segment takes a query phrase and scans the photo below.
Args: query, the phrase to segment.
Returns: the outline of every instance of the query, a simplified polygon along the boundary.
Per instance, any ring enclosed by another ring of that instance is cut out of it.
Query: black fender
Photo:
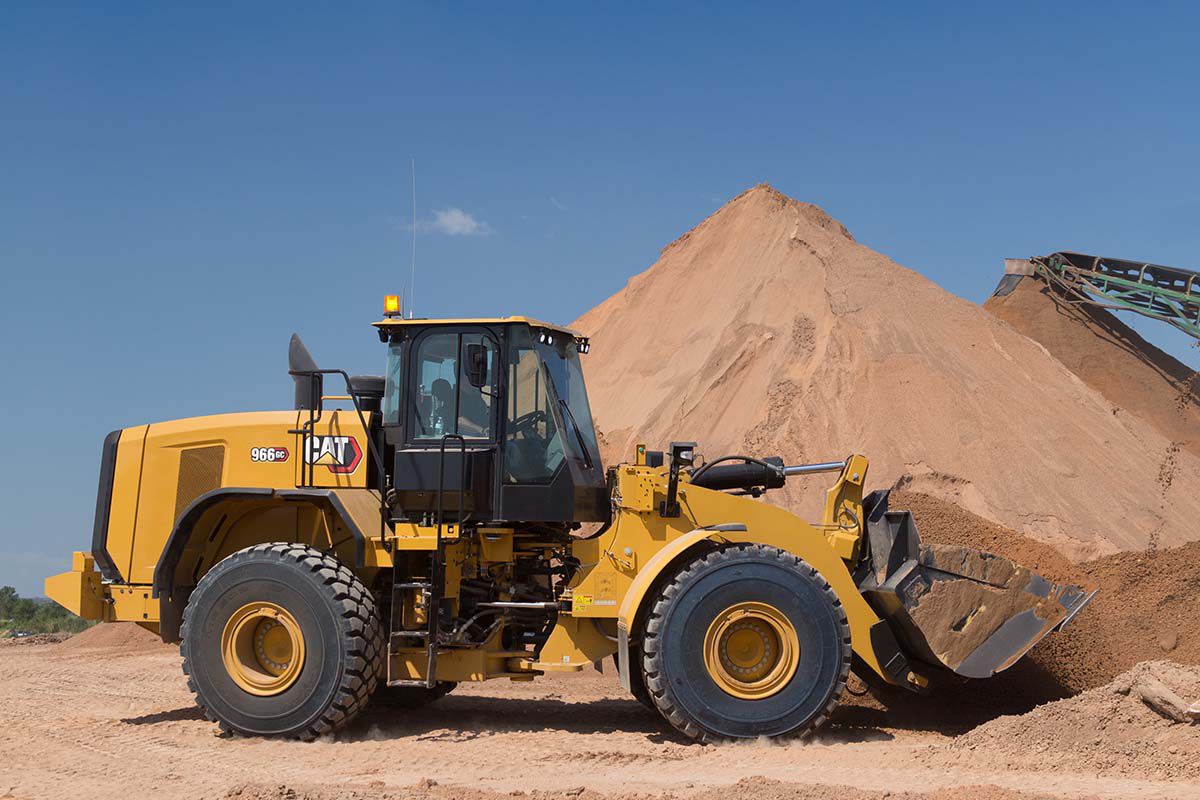
[[[176,571],[197,523],[206,512],[225,502],[250,499],[265,500],[275,498],[289,502],[303,502],[325,506],[336,514],[354,539],[354,568],[361,568],[364,564],[366,540],[364,533],[348,512],[335,490],[310,488],[298,489],[276,489],[249,487],[224,487],[204,493],[191,502],[178,518],[168,538],[155,568],[152,595],[160,601],[160,633],[163,641],[177,642],[183,607],[187,599],[176,585]]]

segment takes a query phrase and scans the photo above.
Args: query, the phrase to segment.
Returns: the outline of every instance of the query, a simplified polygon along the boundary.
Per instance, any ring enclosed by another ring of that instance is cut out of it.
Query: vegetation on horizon
[[[61,632],[78,633],[93,624],[79,617],[53,602],[42,602],[20,597],[13,586],[0,587],[0,636],[9,636],[17,632],[44,633],[57,633]]]

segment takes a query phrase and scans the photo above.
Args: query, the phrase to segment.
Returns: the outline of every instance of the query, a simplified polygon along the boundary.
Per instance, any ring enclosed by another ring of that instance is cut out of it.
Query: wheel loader
[[[573,672],[615,661],[622,687],[688,737],[702,742],[809,734],[830,717],[852,670],[868,683],[922,693],[942,676],[984,678],[1008,667],[1044,636],[1067,623],[1089,600],[1077,587],[1055,584],[1005,559],[967,549],[924,545],[908,512],[889,509],[887,492],[863,493],[869,462],[857,454],[826,463],[787,465],[780,457],[734,454],[703,460],[693,442],[670,442],[664,451],[638,445],[628,461],[603,468],[580,363],[591,343],[577,331],[528,318],[418,319],[403,316],[390,296],[376,330],[386,350],[385,376],[359,376],[319,367],[296,335],[288,351],[295,396],[292,410],[218,415],[134,426],[111,433],[103,443],[91,550],[74,554],[72,570],[46,580],[47,595],[87,620],[134,622],[179,645],[188,685],[205,714],[225,730],[243,734],[311,739],[340,729],[372,701],[406,714],[466,681],[530,680],[549,672]],[[761,498],[791,480],[831,479],[820,520],[810,523]]]

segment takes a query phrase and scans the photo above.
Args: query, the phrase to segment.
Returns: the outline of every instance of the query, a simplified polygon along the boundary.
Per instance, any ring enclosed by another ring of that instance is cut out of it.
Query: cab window
[[[394,341],[389,345],[385,386],[385,394],[382,405],[382,413],[385,425],[398,425],[400,421],[403,380],[403,365],[402,342]]]
[[[564,460],[564,452],[552,408],[546,372],[528,332],[518,329],[514,334],[509,354],[508,377],[508,391],[505,458],[505,480],[509,483],[548,483]]]
[[[492,407],[496,367],[495,349],[489,338],[481,334],[448,332],[425,335],[417,345],[414,372],[415,393],[412,412],[414,440],[440,440],[444,435],[457,434],[469,439],[491,439],[493,435],[493,416]],[[484,345],[488,377],[483,387],[472,386],[467,378],[464,353],[469,345]]]

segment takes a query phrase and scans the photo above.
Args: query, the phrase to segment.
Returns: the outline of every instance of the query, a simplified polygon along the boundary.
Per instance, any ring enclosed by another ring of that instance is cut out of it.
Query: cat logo
[[[306,464],[326,466],[333,474],[351,474],[355,471],[362,459],[363,451],[355,438],[350,436],[331,435],[329,436],[312,436],[306,441],[305,454]]]

